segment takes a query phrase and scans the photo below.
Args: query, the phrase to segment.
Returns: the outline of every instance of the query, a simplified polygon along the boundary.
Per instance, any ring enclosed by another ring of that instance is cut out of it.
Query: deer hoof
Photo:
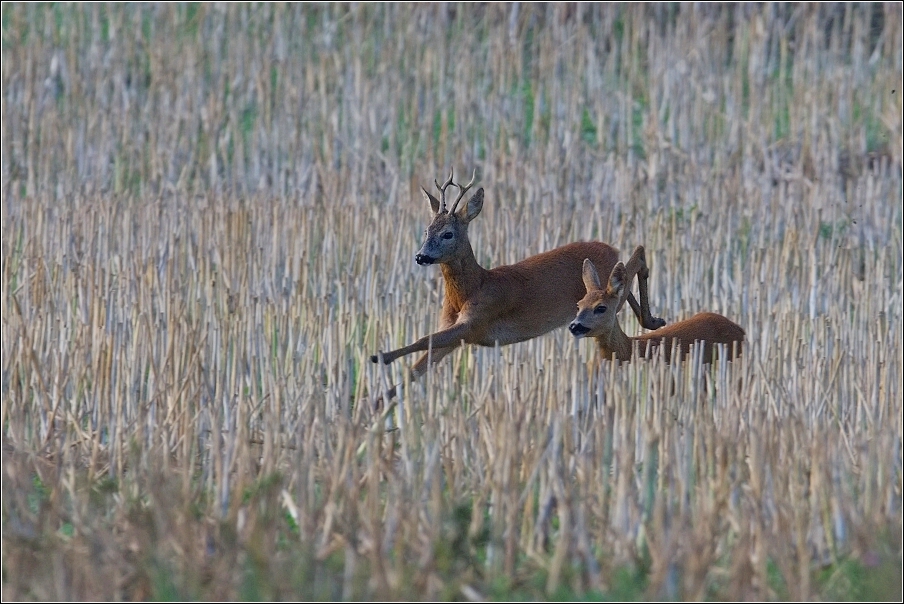
[[[380,353],[370,356],[371,362],[376,364],[381,362],[386,365],[390,364],[392,361],[392,359],[386,359],[381,351]]]

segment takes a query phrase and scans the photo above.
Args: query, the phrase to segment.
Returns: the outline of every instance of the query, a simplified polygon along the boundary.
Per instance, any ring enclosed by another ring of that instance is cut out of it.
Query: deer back
[[[580,271],[584,258],[592,258],[600,265],[609,269],[617,262],[618,252],[609,245],[599,242],[575,242],[530,257],[515,264],[497,267],[486,272],[478,289],[463,296],[452,275],[443,267],[446,280],[446,300],[451,312],[474,312],[487,327],[476,343],[491,346],[497,341],[503,344],[518,342],[533,338],[568,323],[573,314],[573,309],[585,292]]]
[[[641,335],[631,339],[638,341],[638,349],[642,354],[648,341],[654,347],[662,346],[666,361],[671,361],[671,352],[677,340],[682,359],[687,355],[692,344],[698,341],[704,345],[703,362],[708,363],[712,362],[716,344],[725,344],[730,358],[741,355],[745,332],[739,325],[719,314],[704,311],[690,318]]]

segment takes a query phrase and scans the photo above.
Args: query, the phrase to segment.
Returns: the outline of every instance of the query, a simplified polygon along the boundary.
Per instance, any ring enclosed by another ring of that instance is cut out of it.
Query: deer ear
[[[607,294],[614,296],[621,297],[625,289],[627,272],[624,263],[618,262],[613,269],[608,284]]]
[[[466,223],[472,221],[481,212],[484,199],[484,190],[481,186],[477,191],[470,199],[467,203],[466,207],[459,212],[459,215]]]
[[[426,199],[429,203],[432,210],[435,214],[439,213],[440,209],[440,201],[426,190],[422,186],[422,191]]]
[[[583,261],[582,274],[583,282],[588,293],[595,290],[601,289],[599,276],[593,264],[588,258]]]

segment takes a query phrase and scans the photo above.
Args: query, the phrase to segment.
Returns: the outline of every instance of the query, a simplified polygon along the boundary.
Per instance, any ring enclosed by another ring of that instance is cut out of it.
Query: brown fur
[[[613,338],[596,337],[602,357],[611,359],[613,355],[620,360],[627,360],[631,358],[633,346],[636,341],[639,354],[645,354],[649,343],[650,353],[661,346],[666,362],[670,362],[673,348],[677,346],[682,359],[688,355],[691,345],[697,342],[703,344],[702,362],[707,363],[712,362],[716,344],[726,344],[730,360],[741,354],[745,333],[742,328],[722,315],[709,312],[701,312],[690,318],[638,336],[629,338],[619,327],[619,332],[626,338],[620,343],[616,343]]]
[[[504,345],[528,340],[568,323],[573,305],[585,294],[580,271],[584,259],[589,258],[607,271],[616,265],[618,250],[602,242],[575,242],[531,257],[514,264],[486,270],[477,263],[467,236],[467,226],[482,210],[484,190],[480,188],[465,206],[455,211],[467,187],[458,187],[462,191],[451,212],[445,208],[445,189],[451,184],[452,174],[443,186],[437,185],[443,195],[440,201],[425,190],[423,191],[435,215],[415,260],[422,264],[440,264],[445,282],[445,293],[440,320],[440,331],[399,349],[373,356],[372,361],[388,363],[413,352],[429,351],[429,358],[436,363],[463,342],[485,346]],[[645,273],[640,279],[641,303],[637,302],[629,292],[619,305],[627,301],[644,326],[651,328],[664,325],[664,321],[651,316],[647,299]],[[412,367],[411,379],[415,379],[426,373],[428,354],[424,354]],[[392,397],[394,389],[387,394]]]
[[[638,246],[627,266],[619,262],[612,270],[605,290],[600,284],[599,277],[594,264],[590,259],[585,259],[582,274],[587,294],[578,302],[578,314],[569,329],[578,337],[594,337],[597,341],[601,354],[605,358],[627,361],[631,359],[635,345],[642,354],[649,348],[663,347],[666,361],[670,362],[673,347],[677,347],[683,360],[693,343],[698,341],[703,343],[702,361],[706,363],[712,362],[716,344],[725,344],[729,350],[729,360],[741,354],[745,333],[742,328],[722,315],[708,312],[700,313],[688,319],[636,337],[630,338],[623,332],[613,311],[623,300],[627,289],[636,274],[647,271],[643,246]]]

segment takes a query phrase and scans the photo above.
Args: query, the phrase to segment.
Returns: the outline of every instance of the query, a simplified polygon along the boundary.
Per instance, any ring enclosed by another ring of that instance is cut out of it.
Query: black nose
[[[418,254],[414,257],[418,265],[428,265],[433,264],[435,260],[433,258],[423,254]]]
[[[569,329],[572,334],[576,336],[584,335],[590,331],[591,329],[577,322],[573,322],[569,325]]]

